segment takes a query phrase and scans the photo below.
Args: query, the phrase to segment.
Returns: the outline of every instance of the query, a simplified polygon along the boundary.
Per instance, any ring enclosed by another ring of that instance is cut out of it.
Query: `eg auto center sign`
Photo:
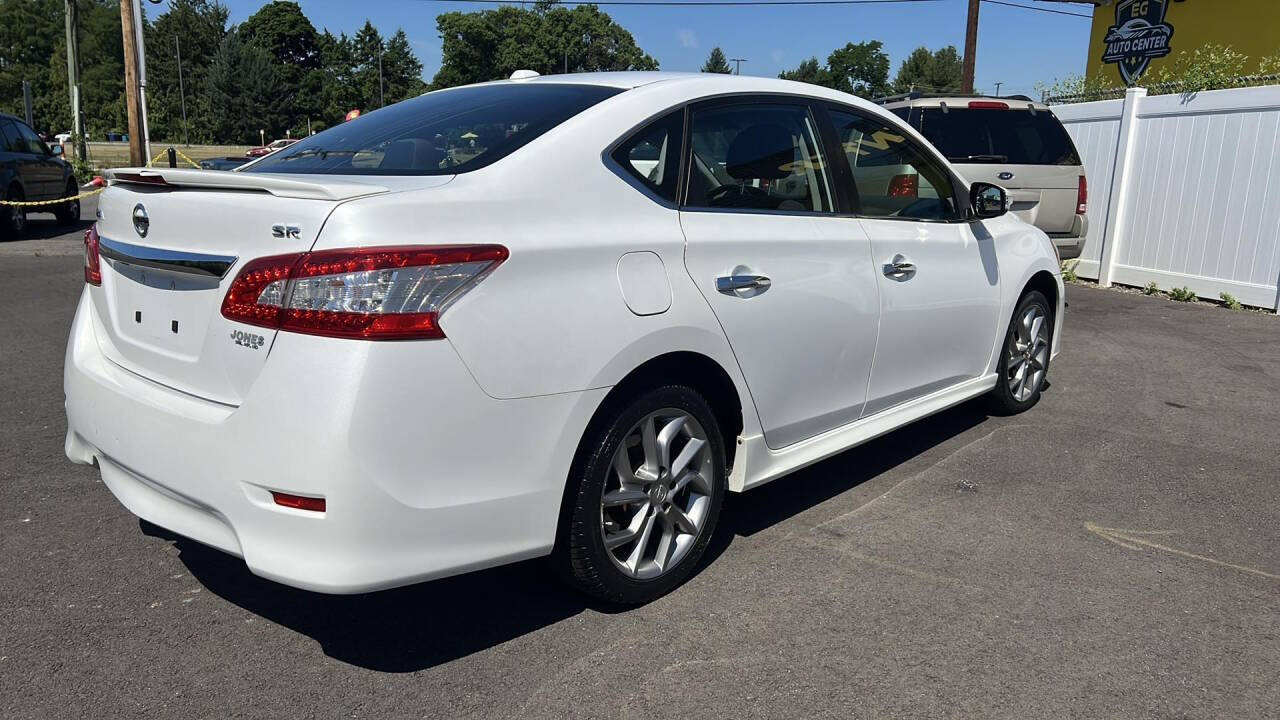
[[[1251,58],[1245,73],[1255,72],[1258,59],[1280,52],[1280,0],[1104,0],[1094,11],[1087,73],[1091,78],[1101,73],[1107,78],[1130,86],[1138,84],[1141,77],[1164,64],[1174,62],[1178,55],[1208,44],[1228,45]]]

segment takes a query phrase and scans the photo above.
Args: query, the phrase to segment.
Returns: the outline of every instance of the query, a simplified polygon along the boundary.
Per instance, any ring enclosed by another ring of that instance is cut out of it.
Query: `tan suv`
[[[1014,214],[1049,234],[1063,259],[1080,257],[1087,238],[1087,182],[1082,161],[1068,133],[1047,106],[1024,96],[997,97],[912,94],[880,99],[882,106],[906,120],[946,156],[967,181],[995,183],[1007,190]]]

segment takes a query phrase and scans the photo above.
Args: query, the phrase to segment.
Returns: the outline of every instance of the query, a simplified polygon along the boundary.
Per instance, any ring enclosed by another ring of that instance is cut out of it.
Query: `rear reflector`
[[[437,321],[441,312],[508,257],[508,249],[498,245],[420,247],[414,246],[330,250],[262,258],[247,263],[234,280],[222,305],[222,315],[232,320],[287,331],[325,336],[375,340],[436,339],[445,337]]]
[[[1009,109],[1009,105],[1003,102],[989,101],[972,101],[967,104],[970,109]]]
[[[1086,176],[1079,176],[1077,205],[1076,214],[1083,215],[1087,213],[1088,197],[1088,190]]]
[[[102,280],[99,249],[99,238],[95,222],[83,235],[84,249],[84,278],[86,283],[100,287]]]
[[[900,174],[892,177],[889,183],[887,191],[887,195],[891,197],[914,197],[918,196],[918,174]]]
[[[316,512],[325,512],[326,508],[326,500],[323,498],[307,497],[272,491],[271,494],[275,503],[278,505],[291,508]]]

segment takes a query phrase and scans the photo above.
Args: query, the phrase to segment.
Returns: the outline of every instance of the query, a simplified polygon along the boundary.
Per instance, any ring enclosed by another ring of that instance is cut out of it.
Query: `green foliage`
[[[1076,283],[1080,280],[1075,269],[1077,264],[1066,261],[1063,265],[1062,273],[1063,281],[1067,283]]]
[[[892,91],[900,93],[909,92],[913,90],[958,92],[962,88],[963,72],[962,59],[954,46],[948,46],[933,52],[922,46],[914,50],[901,64],[892,84]]]
[[[1181,288],[1174,288],[1169,291],[1170,298],[1179,302],[1184,302],[1193,303],[1197,301],[1197,296],[1195,292],[1188,287],[1185,286]]]
[[[882,96],[888,91],[889,58],[879,40],[854,44],[850,43],[833,51],[828,57],[825,66],[821,65],[816,57],[802,62],[796,69],[780,73],[779,78],[818,85],[868,98]]]
[[[1243,310],[1244,308],[1242,304],[1235,297],[1228,293],[1222,292],[1219,297],[1224,307],[1233,310]]]
[[[727,59],[721,48],[717,46],[712,49],[706,61],[702,67],[700,72],[709,73],[713,73],[728,74],[732,71],[728,64]]]
[[[629,32],[596,6],[580,5],[569,9],[541,0],[532,9],[510,6],[476,12],[449,12],[437,16],[437,28],[443,39],[441,67],[431,83],[436,89],[503,78],[522,68],[543,73],[637,70],[657,70],[658,62],[639,48]]]
[[[1280,50],[1269,56],[1265,56],[1259,60],[1258,71],[1260,75],[1280,75]]]
[[[1047,98],[1064,97],[1073,98],[1082,96],[1086,98],[1100,98],[1123,94],[1124,88],[1118,85],[1101,71],[1092,76],[1080,75],[1071,75],[1061,79],[1056,79],[1050,86],[1038,82],[1035,89]]]
[[[228,9],[217,0],[169,0],[161,5],[143,4],[147,68],[148,122],[154,143],[257,143],[261,129],[270,141],[291,130],[296,137],[306,132],[309,119],[313,129],[339,124],[348,110],[378,108],[382,96],[388,104],[423,93],[422,68],[402,30],[385,40],[368,22],[355,39],[316,31],[298,3],[266,2],[240,26],[228,27]],[[63,0],[0,0],[0,110],[22,115],[22,80],[32,83],[35,128],[52,134],[71,129]],[[107,131],[123,131],[127,128],[119,0],[75,0],[79,8],[82,106],[90,139],[101,140]],[[379,94],[378,60],[382,63],[382,90]],[[181,92],[179,81],[178,49],[181,54]],[[182,108],[185,100],[187,123],[184,129]],[[159,11],[155,17],[146,16],[146,11]]]
[[[1242,76],[1249,57],[1227,46],[1208,44],[1177,54],[1171,63],[1162,66],[1155,76],[1154,81],[1163,93],[1190,93],[1238,86],[1237,78]]]
[[[1154,281],[1149,281],[1143,289],[1143,295],[1152,296],[1159,294],[1160,290],[1157,283]]]

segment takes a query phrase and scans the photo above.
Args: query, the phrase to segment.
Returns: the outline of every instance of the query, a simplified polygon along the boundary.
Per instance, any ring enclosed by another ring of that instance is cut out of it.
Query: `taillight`
[[[91,285],[100,286],[102,281],[99,248],[99,237],[95,224],[85,231],[83,238],[84,244],[84,267],[83,271],[85,282]]]
[[[888,186],[887,195],[891,197],[914,197],[918,196],[918,174],[900,174],[892,177]]]
[[[1076,214],[1083,215],[1087,213],[1088,197],[1088,190],[1086,177],[1082,175],[1079,178],[1077,204]]]
[[[305,334],[375,340],[444,338],[438,319],[442,311],[509,256],[507,248],[496,245],[392,247],[332,250],[261,258],[247,263],[232,283],[222,306],[222,314],[230,320]]]
[[[972,101],[968,103],[968,108],[973,109],[1001,109],[1005,110],[1009,109],[1009,105],[1007,103],[994,101]]]

